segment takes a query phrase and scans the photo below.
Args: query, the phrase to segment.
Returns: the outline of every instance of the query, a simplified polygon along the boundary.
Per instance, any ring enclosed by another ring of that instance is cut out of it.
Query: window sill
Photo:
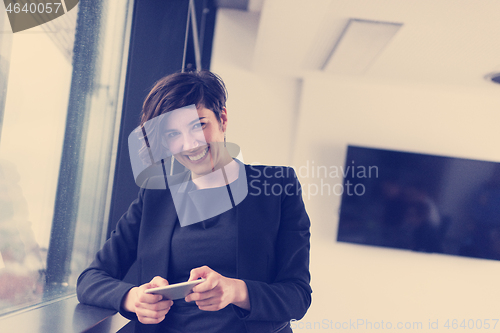
[[[66,298],[23,312],[0,317],[0,332],[11,332],[22,333],[29,332],[76,333],[83,332],[100,333],[117,332],[130,321],[112,310],[81,304],[77,300],[76,295]]]

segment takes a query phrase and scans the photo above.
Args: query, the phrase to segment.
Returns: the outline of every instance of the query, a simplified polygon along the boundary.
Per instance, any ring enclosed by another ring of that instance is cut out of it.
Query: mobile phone
[[[185,297],[192,292],[192,288],[197,285],[205,281],[206,280],[202,278],[197,280],[179,283],[161,287],[152,288],[145,290],[145,293],[150,294],[157,294],[162,295],[165,299],[174,300],[181,299]]]

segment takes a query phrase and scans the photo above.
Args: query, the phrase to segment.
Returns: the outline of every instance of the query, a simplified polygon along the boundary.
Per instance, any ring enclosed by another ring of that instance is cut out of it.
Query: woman
[[[116,309],[128,318],[138,320],[138,331],[175,332],[291,332],[289,320],[302,318],[310,305],[311,297],[309,266],[309,221],[301,197],[300,186],[292,169],[284,167],[256,166],[245,165],[230,156],[226,148],[225,133],[228,123],[225,85],[219,77],[207,71],[172,74],[158,81],[144,101],[141,124],[146,143],[142,152],[153,161],[162,147],[188,170],[180,175],[160,177],[168,189],[154,189],[155,176],[142,184],[138,199],[134,201],[90,266],[79,276],[77,290],[79,302]],[[205,278],[183,301],[163,300],[160,295],[144,294],[145,290],[153,287],[194,280]],[[121,281],[130,267],[136,260],[140,271],[138,284],[134,285]]]

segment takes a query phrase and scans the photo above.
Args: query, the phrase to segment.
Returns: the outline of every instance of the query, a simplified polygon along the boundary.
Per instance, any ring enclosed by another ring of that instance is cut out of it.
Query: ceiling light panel
[[[357,75],[365,73],[368,69],[382,52],[402,26],[402,23],[396,23],[373,21],[354,19],[350,19],[338,40],[323,65],[321,69],[326,72],[339,74]]]

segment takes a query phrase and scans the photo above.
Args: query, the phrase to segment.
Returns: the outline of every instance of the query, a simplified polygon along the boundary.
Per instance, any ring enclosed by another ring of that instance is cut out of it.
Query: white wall
[[[217,21],[212,70],[220,74],[225,81],[229,91],[230,127],[227,135],[241,145],[247,163],[257,161],[272,164],[292,164],[297,169],[308,165],[343,166],[347,144],[351,144],[461,157],[500,161],[498,87],[472,89],[462,86],[443,86],[418,83],[378,81],[349,77],[329,76],[317,73],[306,75],[303,80],[253,72],[249,63],[258,27],[258,14],[219,10]],[[498,279],[500,268],[499,262],[337,243],[336,236],[340,198],[334,195],[313,195],[314,186],[325,182],[331,186],[341,182],[340,178],[321,179],[308,175],[301,177],[307,209],[312,222],[311,263],[313,303],[305,318],[294,324],[297,332],[325,331],[328,326],[333,331],[335,323],[362,320],[380,324],[390,322],[394,327],[399,323],[422,322],[422,328],[417,332],[454,330],[444,328],[446,319],[468,320],[485,319],[498,319]],[[364,332],[373,330],[360,325],[357,329],[342,329],[342,331]],[[429,323],[437,320],[439,329],[429,330]],[[306,329],[315,323],[333,325]],[[231,48],[238,49],[233,57],[229,57]],[[243,30],[248,39],[238,37]],[[245,57],[238,56],[245,47]]]
[[[423,328],[428,328],[429,321],[439,320],[439,331],[447,331],[443,326],[446,319],[478,319],[497,318],[498,280],[500,269],[498,262],[353,245],[335,242],[340,198],[334,195],[311,195],[309,200],[305,197],[312,224],[312,239],[311,266],[313,294],[313,304],[302,324],[326,319],[341,322],[360,319],[376,322],[423,322]],[[498,145],[500,141],[498,102],[496,90],[482,91],[461,87],[416,85],[381,82],[366,82],[361,79],[335,78],[322,75],[310,75],[304,82],[297,143],[294,165],[303,165],[315,161],[315,165],[344,166],[346,145],[350,144],[454,156],[500,161]],[[301,178],[305,190],[321,182],[319,178]],[[342,179],[323,179],[332,186]]]
[[[217,24],[213,48],[211,69],[222,77],[228,89],[228,99],[227,103],[228,119],[227,140],[240,145],[246,163],[272,165],[290,163],[292,153],[290,143],[296,134],[292,132],[298,113],[301,81],[293,78],[263,75],[252,71],[253,55],[259,20],[259,13],[250,13],[233,10],[219,10],[217,14]]]

